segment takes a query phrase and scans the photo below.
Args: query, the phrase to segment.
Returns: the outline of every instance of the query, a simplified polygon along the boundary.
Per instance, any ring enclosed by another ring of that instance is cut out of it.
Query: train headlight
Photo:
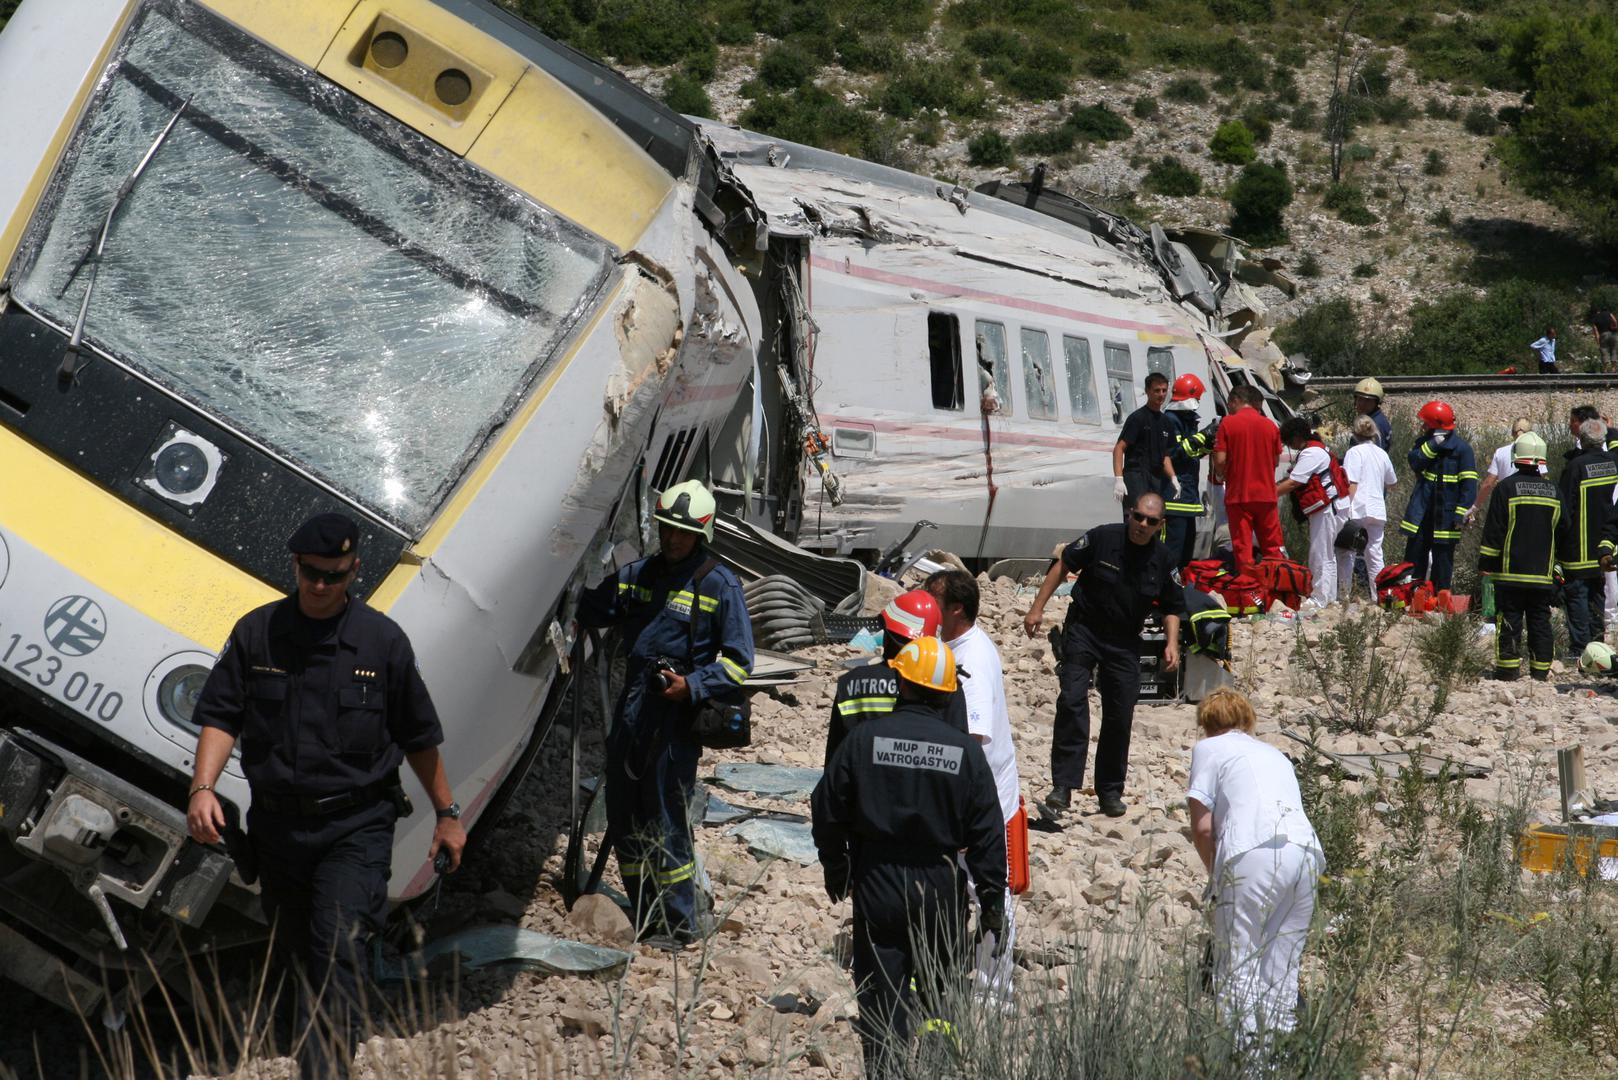
[[[180,726],[195,729],[193,713],[210,670],[199,665],[187,664],[176,668],[162,678],[157,691],[157,703],[159,710],[166,719]]]
[[[192,513],[212,493],[228,457],[213,443],[171,422],[157,442],[137,479],[140,485],[188,513]]]
[[[154,731],[189,750],[195,747],[193,736],[199,730],[194,717],[195,708],[215,660],[211,654],[195,650],[173,653],[161,661],[148,673],[143,690],[143,699],[146,716]]]

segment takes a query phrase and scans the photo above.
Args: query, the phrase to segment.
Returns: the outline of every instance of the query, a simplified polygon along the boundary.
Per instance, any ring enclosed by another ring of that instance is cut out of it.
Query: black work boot
[[[1100,812],[1106,816],[1114,818],[1124,816],[1127,812],[1125,804],[1120,794],[1114,793],[1099,793],[1098,798]]]
[[[1047,816],[1053,817],[1068,811],[1071,805],[1071,789],[1057,784],[1045,797],[1041,805],[1041,811]]]

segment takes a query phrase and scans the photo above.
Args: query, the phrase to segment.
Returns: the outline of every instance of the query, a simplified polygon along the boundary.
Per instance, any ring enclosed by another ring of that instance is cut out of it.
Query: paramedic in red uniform
[[[1263,558],[1280,557],[1283,544],[1276,491],[1276,469],[1282,450],[1278,426],[1261,412],[1262,395],[1255,387],[1245,385],[1234,388],[1228,398],[1233,411],[1219,426],[1211,466],[1225,486],[1225,504],[1232,548],[1239,573],[1252,566],[1255,537]]]

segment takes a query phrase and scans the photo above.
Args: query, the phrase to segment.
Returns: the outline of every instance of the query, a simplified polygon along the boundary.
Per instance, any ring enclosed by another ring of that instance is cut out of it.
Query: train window
[[[1129,346],[1117,343],[1104,343],[1104,354],[1112,422],[1119,425],[1137,407],[1134,386],[1133,371]]]
[[[1149,347],[1147,353],[1147,372],[1159,372],[1165,375],[1172,383],[1176,376],[1173,354],[1172,349],[1165,347]]]
[[[1006,343],[1005,329],[1002,324],[978,320],[975,329],[980,392],[988,387],[990,378],[999,400],[999,414],[1010,416],[1013,411],[1012,405],[1010,375]]]
[[[1048,335],[1042,331],[1023,328],[1020,333],[1020,339],[1025,391],[1029,418],[1043,420],[1056,420],[1058,413],[1054,376],[1051,366]]]
[[[931,378],[932,403],[935,408],[958,411],[964,408],[964,390],[958,318],[954,315],[929,311],[928,318],[928,338]]]
[[[601,301],[614,254],[602,241],[500,185],[482,171],[192,3],[136,4],[118,55],[96,87],[16,259],[13,299],[59,327],[75,324],[91,277],[80,255],[101,229],[112,195],[150,151],[145,173],[121,204],[85,315],[84,338],[99,350],[309,473],[408,534],[419,535],[463,474],[560,356]]]
[[[1071,415],[1075,422],[1099,422],[1101,418],[1099,400],[1096,392],[1091,363],[1090,343],[1087,339],[1064,336],[1063,340]]]

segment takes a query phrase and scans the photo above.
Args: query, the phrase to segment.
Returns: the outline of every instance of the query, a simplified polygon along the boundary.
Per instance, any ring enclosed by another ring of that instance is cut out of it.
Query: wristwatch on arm
[[[437,819],[454,819],[458,820],[461,816],[462,811],[459,803],[452,801],[448,806],[435,811]]]

